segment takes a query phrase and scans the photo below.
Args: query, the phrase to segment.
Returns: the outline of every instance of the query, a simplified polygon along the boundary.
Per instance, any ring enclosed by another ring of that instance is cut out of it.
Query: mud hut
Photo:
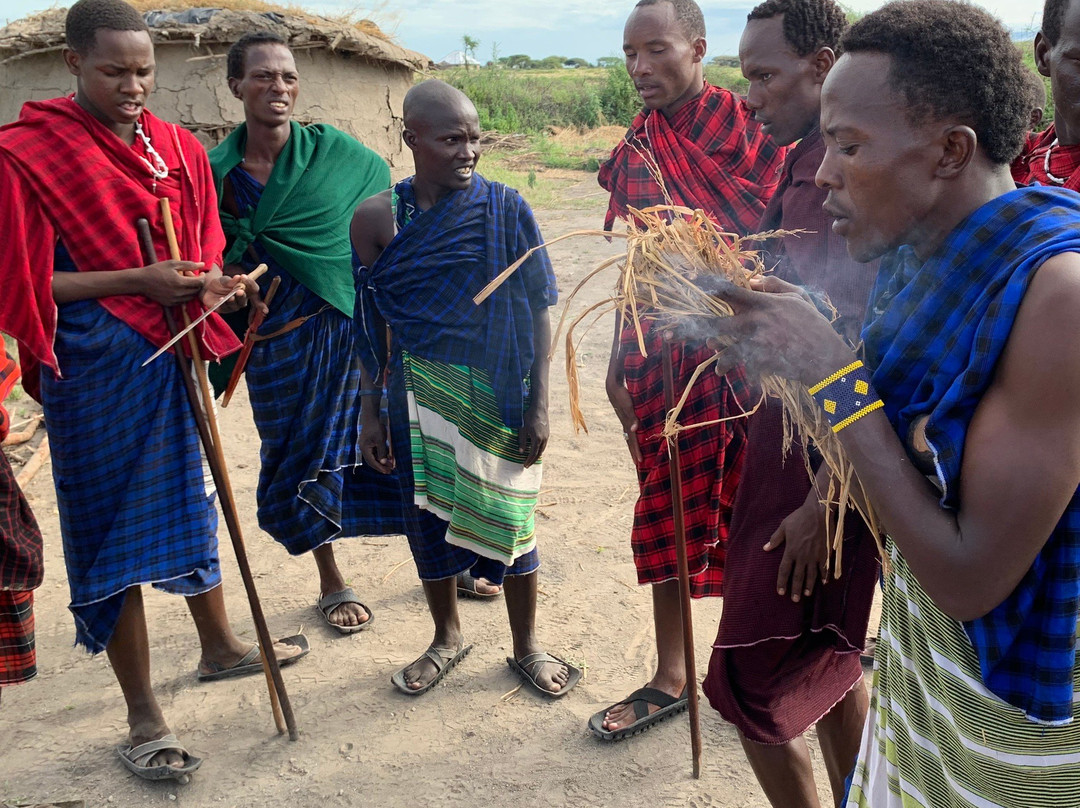
[[[158,81],[149,107],[162,118],[179,123],[196,134],[207,147],[217,144],[243,119],[242,105],[229,92],[225,78],[225,56],[230,45],[246,32],[269,29],[285,38],[294,50],[302,84],[294,116],[300,123],[326,122],[352,134],[398,168],[408,162],[400,139],[402,101],[417,72],[432,66],[427,57],[394,44],[370,21],[342,21],[306,14],[280,12],[267,5],[251,3],[257,10],[196,8],[145,12],[155,45]],[[0,28],[0,124],[15,120],[24,101],[54,97],[74,91],[74,80],[62,62],[64,9],[51,9]]]

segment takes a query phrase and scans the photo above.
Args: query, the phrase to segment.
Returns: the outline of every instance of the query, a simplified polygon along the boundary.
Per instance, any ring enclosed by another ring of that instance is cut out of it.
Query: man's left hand
[[[258,287],[256,282],[250,279],[246,275],[228,276],[208,272],[200,299],[205,308],[209,309],[219,302],[238,286],[240,287],[236,294],[217,311],[224,313],[239,310],[248,304],[248,293],[252,292],[258,300]]]
[[[550,435],[547,412],[534,407],[529,407],[524,416],[524,424],[518,436],[519,452],[528,453],[523,467],[528,468],[541,459],[546,448]]]

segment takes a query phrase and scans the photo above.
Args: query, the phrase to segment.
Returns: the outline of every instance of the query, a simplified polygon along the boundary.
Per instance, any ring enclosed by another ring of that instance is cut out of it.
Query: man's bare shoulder
[[[1044,406],[1054,406],[1045,400],[1048,393],[1056,393],[1058,399],[1072,410],[1080,394],[1080,354],[1074,348],[1080,341],[1080,264],[1080,253],[1066,252],[1049,257],[1035,273],[1024,297],[1010,336],[999,380],[1018,391],[1039,389]]]
[[[392,192],[388,189],[364,200],[355,209],[350,228],[350,234],[353,247],[361,261],[369,267],[394,237],[394,223],[392,207]]]

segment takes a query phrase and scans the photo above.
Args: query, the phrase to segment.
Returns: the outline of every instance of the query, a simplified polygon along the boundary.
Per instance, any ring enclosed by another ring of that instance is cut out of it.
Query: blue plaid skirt
[[[405,529],[397,483],[363,465],[359,445],[361,402],[360,358],[356,347],[356,328],[351,318],[342,314],[275,265],[258,244],[260,259],[273,268],[261,281],[265,287],[275,274],[281,275],[281,285],[272,302],[272,312],[259,331],[270,335],[296,317],[310,316],[298,329],[255,344],[246,373],[253,415],[261,440],[261,468],[257,492],[259,526],[295,556],[338,538],[365,535],[401,535]]]
[[[217,515],[205,483],[199,439],[182,379],[171,356],[162,356],[143,369],[140,365],[156,347],[92,299],[60,305],[55,347],[63,379],[46,370],[42,374],[44,410],[50,436],[52,460],[77,643],[95,654],[105,649],[116,626],[127,588],[148,583],[166,592],[187,596],[208,592],[221,583],[216,533]]]

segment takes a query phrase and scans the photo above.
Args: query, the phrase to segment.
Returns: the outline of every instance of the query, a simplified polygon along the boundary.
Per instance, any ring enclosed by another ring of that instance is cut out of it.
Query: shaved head
[[[414,86],[407,92],[403,104],[403,115],[405,127],[411,130],[428,126],[437,121],[444,121],[448,118],[478,117],[473,103],[463,92],[440,80],[428,80]]]

